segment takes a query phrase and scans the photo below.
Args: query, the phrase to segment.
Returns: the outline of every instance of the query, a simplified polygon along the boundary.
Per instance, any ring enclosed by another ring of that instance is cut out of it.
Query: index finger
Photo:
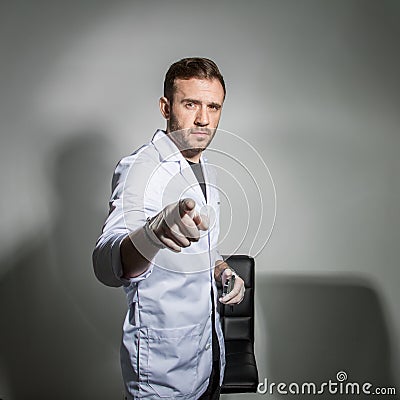
[[[179,201],[179,211],[180,217],[182,217],[186,214],[188,214],[190,216],[195,207],[196,204],[194,200],[190,198],[186,198]]]
[[[225,296],[224,297],[220,297],[220,302],[224,304],[236,304],[237,302],[233,301],[237,296],[241,295],[242,287],[244,290],[244,283],[239,277],[239,279],[235,281],[235,284],[233,290]],[[236,299],[239,300],[241,299]]]

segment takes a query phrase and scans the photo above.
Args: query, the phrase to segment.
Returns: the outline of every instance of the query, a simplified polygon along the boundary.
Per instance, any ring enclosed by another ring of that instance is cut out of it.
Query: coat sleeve
[[[146,221],[146,217],[143,200],[143,189],[146,185],[147,176],[149,175],[149,164],[144,158],[135,154],[128,157],[123,158],[118,164],[115,170],[112,181],[112,193],[109,205],[109,214],[103,227],[102,233],[98,239],[94,250],[92,258],[95,275],[103,284],[113,287],[128,286],[132,283],[146,278],[151,272],[152,268],[150,268],[140,276],[130,279],[126,279],[122,277],[123,273],[120,252],[120,247],[121,243],[128,234],[138,228],[142,227]]]

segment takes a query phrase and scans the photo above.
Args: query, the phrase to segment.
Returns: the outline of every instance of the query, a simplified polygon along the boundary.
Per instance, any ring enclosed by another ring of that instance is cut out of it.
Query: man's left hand
[[[219,301],[224,304],[232,305],[241,303],[244,297],[245,289],[244,283],[243,279],[233,272],[230,268],[226,268],[222,273],[221,277],[223,286],[227,280],[231,278],[234,273],[235,275],[235,283],[232,291],[223,297],[219,298]]]

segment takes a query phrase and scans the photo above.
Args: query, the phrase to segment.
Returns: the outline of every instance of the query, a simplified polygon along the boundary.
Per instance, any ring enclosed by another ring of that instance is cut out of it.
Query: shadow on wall
[[[72,399],[104,399],[119,398],[122,394],[119,361],[119,347],[121,327],[126,307],[122,291],[104,287],[95,279],[91,262],[91,254],[107,212],[107,200],[110,194],[112,164],[108,162],[109,143],[99,134],[83,133],[71,138],[54,152],[52,173],[57,200],[57,213],[53,223],[46,233],[39,232],[35,237],[22,238],[15,251],[0,261],[9,265],[8,270],[0,279],[0,311],[1,319],[0,342],[0,396],[3,400]]]
[[[259,377],[261,383],[267,378],[269,383],[295,383],[314,382],[318,387],[324,382],[338,382],[336,377],[339,371],[345,372],[348,378],[342,382],[364,383],[369,382],[373,384],[371,391],[376,387],[395,387],[395,378],[391,370],[391,350],[387,323],[382,305],[377,293],[368,281],[354,277],[302,277],[267,275],[257,277],[257,293],[259,308],[266,325],[260,328],[265,332],[267,355],[265,362],[268,367],[269,377]],[[330,395],[327,386],[323,395],[309,395],[306,390],[304,395],[284,394],[279,395],[275,386],[272,391],[276,397],[309,399],[314,398],[368,399],[372,397],[396,399],[394,395],[379,396],[347,394]],[[266,391],[266,385],[260,388]],[[294,385],[291,390],[297,390]]]

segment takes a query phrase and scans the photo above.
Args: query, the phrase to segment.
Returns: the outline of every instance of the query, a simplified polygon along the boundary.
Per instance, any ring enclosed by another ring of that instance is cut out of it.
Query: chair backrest
[[[246,290],[244,299],[240,304],[232,306],[220,304],[220,312],[222,328],[224,334],[226,355],[226,367],[224,380],[221,393],[233,393],[256,392],[258,383],[258,374],[254,351],[254,301],[255,279],[255,263],[252,257],[245,255],[233,255],[228,257],[224,257],[225,261],[233,268],[244,281]]]

